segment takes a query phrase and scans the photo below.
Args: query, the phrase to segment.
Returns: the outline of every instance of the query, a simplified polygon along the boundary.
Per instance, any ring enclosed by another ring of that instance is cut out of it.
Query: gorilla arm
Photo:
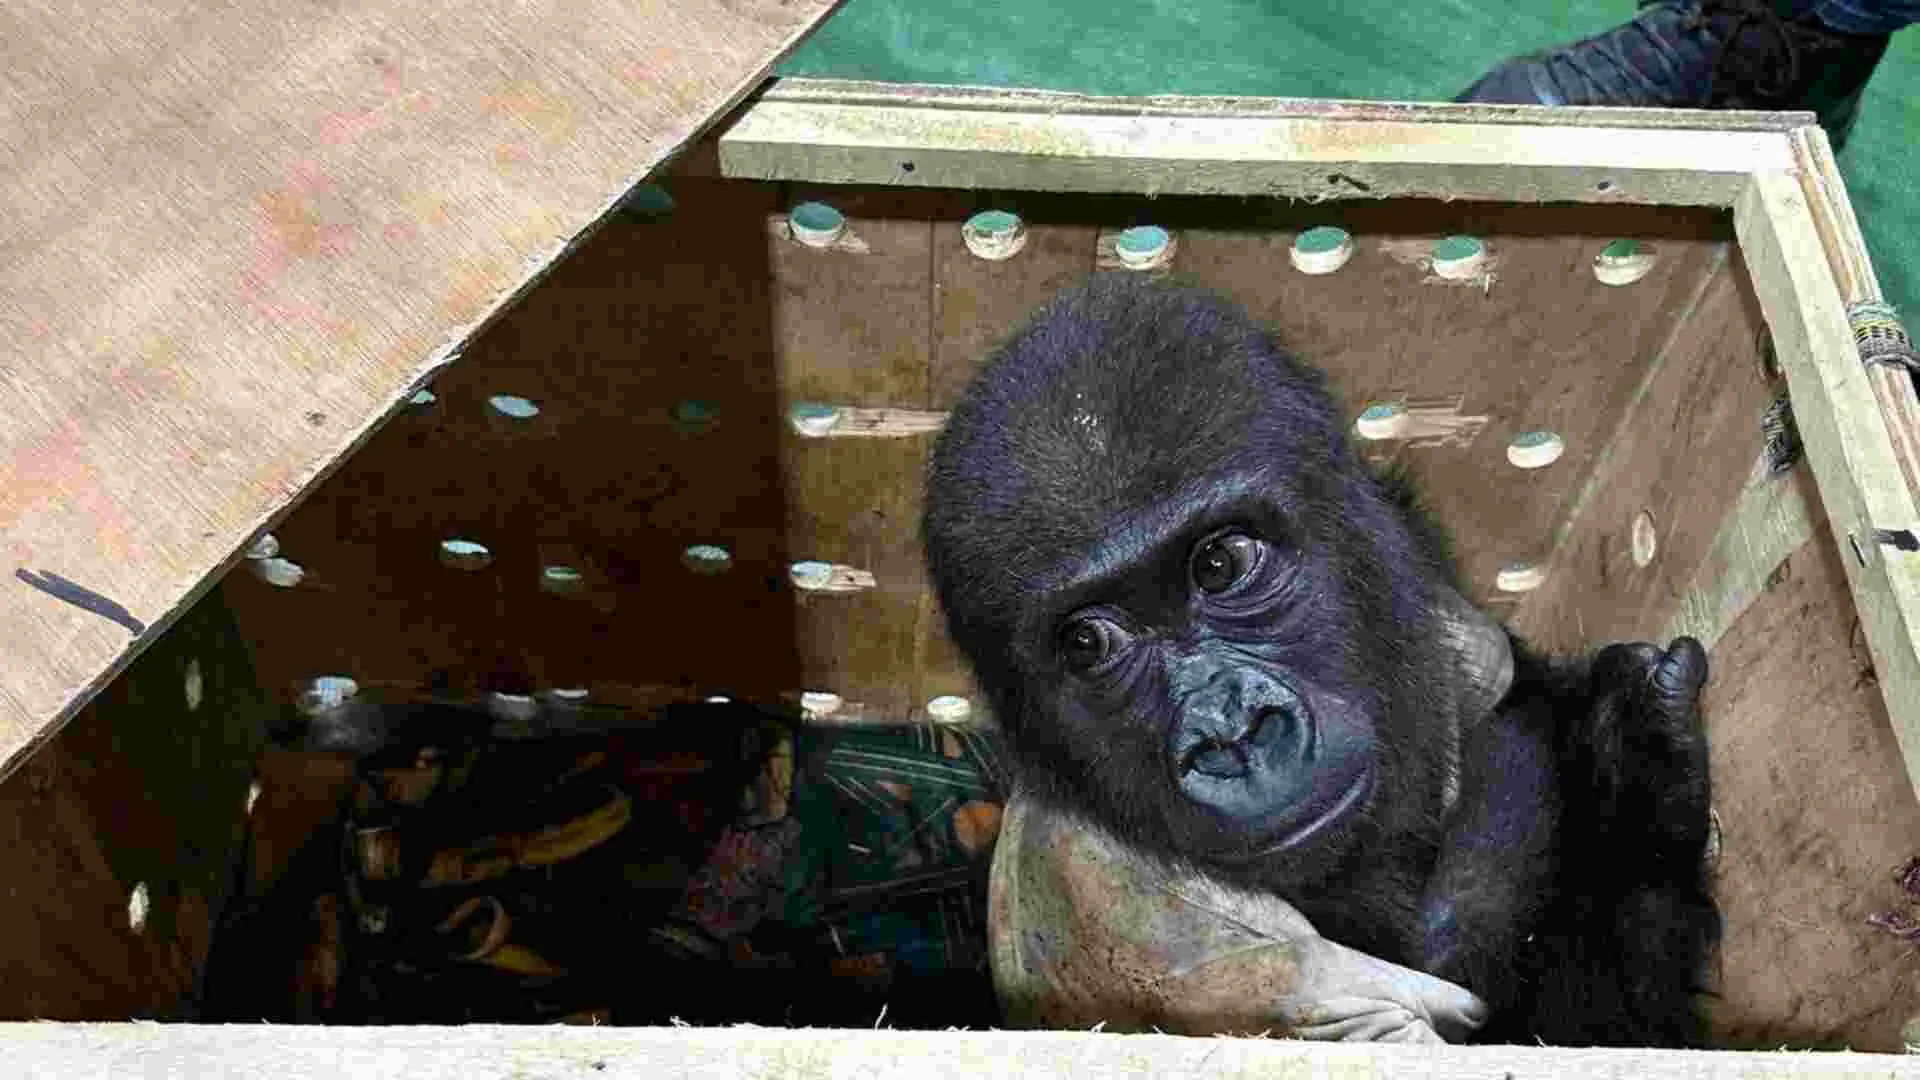
[[[1461,1041],[1485,1020],[1485,1007],[1473,994],[1454,984],[1375,958],[1322,937],[1299,911],[1277,896],[1233,887],[1141,852],[1070,812],[1017,795],[1008,805],[994,859],[990,916],[993,974],[1010,1023],[1025,1027],[1161,1030],[1194,1035],[1267,1033],[1319,1040],[1425,1042]]]

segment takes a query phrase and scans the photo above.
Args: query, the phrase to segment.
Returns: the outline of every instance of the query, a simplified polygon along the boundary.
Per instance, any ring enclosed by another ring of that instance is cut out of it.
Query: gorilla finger
[[[1652,685],[1659,700],[1666,704],[1691,704],[1705,686],[1709,675],[1708,657],[1702,645],[1694,638],[1684,636],[1674,640],[1669,649],[1656,665],[1652,674]]]
[[[1594,679],[1604,684],[1631,683],[1662,658],[1662,649],[1649,642],[1613,643],[1601,650],[1594,659],[1592,673]]]

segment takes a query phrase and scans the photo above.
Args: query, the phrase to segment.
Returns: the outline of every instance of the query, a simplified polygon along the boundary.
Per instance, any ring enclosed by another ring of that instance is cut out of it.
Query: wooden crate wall
[[[1722,214],[1643,207],[1530,207],[1407,201],[1313,204],[1251,199],[1087,197],[870,188],[813,188],[679,177],[604,228],[468,349],[463,358],[275,530],[281,554],[305,573],[292,589],[252,580],[230,591],[264,673],[284,690],[329,673],[372,687],[532,690],[573,686],[629,703],[719,693],[767,697],[819,690],[841,697],[844,717],[902,718],[971,684],[922,579],[917,537],[921,469],[931,432],[993,342],[1059,289],[1111,260],[1115,231],[1146,222],[1169,229],[1175,255],[1163,271],[1223,289],[1272,323],[1290,345],[1331,372],[1352,416],[1373,403],[1401,402],[1422,420],[1417,437],[1365,444],[1369,455],[1407,460],[1455,537],[1475,596],[1553,644],[1656,632],[1760,453],[1759,323]],[[985,207],[1014,210],[1027,222],[1026,248],[1005,262],[977,258],[962,241],[962,221]],[[1295,235],[1323,223],[1348,229],[1357,250],[1335,274],[1303,275],[1288,260]],[[1648,242],[1659,257],[1633,285],[1602,285],[1591,269],[1598,251],[1617,237]],[[1488,254],[1483,273],[1459,282],[1433,272],[1432,244],[1455,233],[1478,237]],[[847,231],[824,250],[795,240],[785,215],[807,199],[842,211]],[[1518,434],[1554,431],[1566,452],[1547,468],[1517,469],[1505,451]],[[1635,507],[1650,508],[1663,543],[1651,566],[1621,565]],[[834,435],[810,438],[790,422],[805,402],[848,409]],[[451,537],[485,544],[492,562],[471,571],[443,566],[438,545]],[[842,590],[797,589],[789,569],[800,560],[834,564]],[[718,575],[689,569],[683,554],[693,544],[723,544],[732,564]],[[1546,584],[1523,594],[1498,588],[1500,572],[1518,563],[1544,568]],[[535,402],[538,415],[514,420],[488,405],[500,393]],[[546,566],[578,572],[573,591],[543,587]]]

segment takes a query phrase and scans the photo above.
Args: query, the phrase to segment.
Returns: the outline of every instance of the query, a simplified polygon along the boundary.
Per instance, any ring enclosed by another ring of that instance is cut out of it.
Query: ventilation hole
[[[801,695],[801,707],[804,714],[811,718],[825,717],[832,715],[840,710],[844,703],[839,695],[829,692],[808,691]]]
[[[541,590],[552,594],[565,595],[576,594],[585,588],[585,579],[583,574],[575,568],[555,565],[543,568],[541,572]]]
[[[1632,284],[1647,276],[1657,261],[1657,255],[1652,249],[1636,240],[1625,239],[1612,241],[1594,258],[1593,273],[1601,283],[1616,287]]]
[[[262,787],[257,779],[250,783],[246,797],[244,811],[247,816],[252,815],[262,792]]]
[[[1374,441],[1394,438],[1404,430],[1409,421],[1407,410],[1400,404],[1384,403],[1369,406],[1360,415],[1356,422],[1356,432],[1363,439]]]
[[[1608,193],[1614,190],[1616,186],[1613,181],[1603,179],[1596,184],[1596,191],[1603,193]]]
[[[1642,568],[1648,566],[1655,558],[1658,548],[1658,538],[1655,524],[1650,512],[1643,510],[1632,521],[1630,542],[1632,558],[1635,565]]]
[[[840,408],[829,405],[814,403],[799,403],[790,410],[790,423],[796,432],[809,437],[822,437],[829,434],[837,427],[842,415]]]
[[[837,243],[846,230],[846,221],[840,211],[826,204],[817,202],[806,202],[794,207],[789,216],[789,228],[794,239],[806,246],[818,248],[828,248]]]
[[[1313,275],[1331,274],[1344,266],[1354,253],[1354,245],[1346,230],[1332,226],[1319,226],[1301,233],[1295,240],[1290,252],[1291,262],[1298,271]]]
[[[1171,248],[1171,236],[1165,228],[1153,225],[1131,227],[1122,231],[1114,242],[1115,255],[1125,268],[1137,270],[1156,268],[1165,262]]]
[[[1481,241],[1469,236],[1456,235],[1447,237],[1436,242],[1431,250],[1432,270],[1439,277],[1450,280],[1460,280],[1472,278],[1478,274],[1484,266],[1487,252]]]
[[[718,408],[707,401],[689,399],[678,402],[674,407],[672,413],[673,423],[676,428],[684,432],[700,432],[708,429],[717,421]]]
[[[916,164],[910,161],[900,163],[900,169],[903,173],[910,174],[916,172]]]
[[[437,400],[437,395],[429,389],[421,389],[413,394],[409,400],[409,407],[422,408],[433,405]]]
[[[489,406],[495,414],[515,420],[530,420],[541,412],[540,407],[532,401],[524,397],[513,395],[500,394],[492,396],[488,399]]]
[[[1537,469],[1546,467],[1558,461],[1564,453],[1565,447],[1564,440],[1557,434],[1550,431],[1541,430],[1521,433],[1513,438],[1506,451],[1508,459],[1512,465],[1524,469]]]
[[[474,571],[486,568],[492,562],[492,554],[486,546],[474,541],[458,538],[452,538],[442,541],[439,547],[439,558],[443,565],[454,569]]]
[[[980,258],[990,261],[1002,261],[1012,257],[1024,249],[1027,241],[1027,231],[1021,218],[1012,212],[1001,210],[987,210],[973,215],[962,226],[962,237],[970,252]]]
[[[486,700],[487,711],[498,719],[511,722],[526,723],[538,715],[539,707],[534,698],[530,696],[496,691],[489,694]]]
[[[721,573],[729,569],[732,563],[732,557],[724,547],[708,544],[696,544],[687,548],[683,555],[683,560],[686,565],[697,573],[712,575]]]
[[[138,882],[130,893],[127,906],[127,916],[129,926],[135,934],[143,933],[146,927],[150,911],[150,902],[148,886],[145,882]]]
[[[267,584],[280,588],[292,588],[298,586],[305,577],[305,569],[298,564],[284,558],[274,557],[249,561],[249,566],[256,577]]]
[[[926,711],[929,718],[937,723],[959,723],[967,720],[971,712],[971,706],[968,698],[951,695],[943,695],[931,699],[926,706]]]
[[[794,562],[790,568],[790,578],[795,586],[804,590],[815,590],[827,587],[832,581],[834,569],[832,563],[817,561]]]
[[[1539,587],[1545,581],[1545,570],[1535,564],[1527,562],[1517,562],[1508,565],[1499,572],[1496,581],[1497,588],[1504,592],[1515,593],[1529,592]]]
[[[356,697],[360,688],[355,680],[346,676],[328,675],[316,677],[308,681],[298,695],[297,706],[302,713],[311,716],[335,708]]]
[[[186,706],[189,712],[197,711],[202,704],[204,693],[204,682],[201,668],[198,659],[190,660],[184,672],[184,695]]]
[[[280,544],[276,537],[271,532],[260,534],[248,547],[245,552],[245,558],[255,560],[268,559],[277,556],[280,551]]]
[[[646,183],[636,186],[622,202],[621,213],[635,219],[645,221],[656,221],[671,215],[676,207],[675,200],[665,188],[657,184]]]

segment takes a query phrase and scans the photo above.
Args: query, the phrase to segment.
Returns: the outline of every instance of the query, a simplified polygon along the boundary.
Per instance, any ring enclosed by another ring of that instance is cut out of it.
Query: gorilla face
[[[1333,827],[1366,803],[1375,771],[1374,730],[1368,703],[1349,692],[1337,642],[1343,633],[1337,583],[1329,582],[1326,563],[1270,505],[1241,505],[1187,514],[1170,536],[1146,538],[1149,553],[1123,553],[1108,572],[1069,576],[1048,626],[1034,627],[1032,677],[1054,690],[1020,717],[1053,730],[1048,741],[1087,748],[1122,768],[1093,771],[1092,783],[1111,787],[1107,800],[1144,799],[1158,806],[1189,854],[1229,857],[1286,849]],[[1144,529],[1134,525],[1117,533],[1126,548],[1140,544]],[[1108,569],[1103,550],[1093,564]]]
[[[930,570],[951,630],[1008,732],[1030,791],[1088,809],[1122,833],[1178,854],[1221,865],[1257,864],[1267,879],[1299,879],[1323,871],[1361,836],[1410,828],[1438,803],[1442,689],[1428,672],[1444,671],[1431,612],[1444,573],[1352,451],[1318,373],[1296,362],[1237,310],[1207,294],[1113,276],[1062,297],[1001,349],[954,411],[931,457],[924,528]]]

